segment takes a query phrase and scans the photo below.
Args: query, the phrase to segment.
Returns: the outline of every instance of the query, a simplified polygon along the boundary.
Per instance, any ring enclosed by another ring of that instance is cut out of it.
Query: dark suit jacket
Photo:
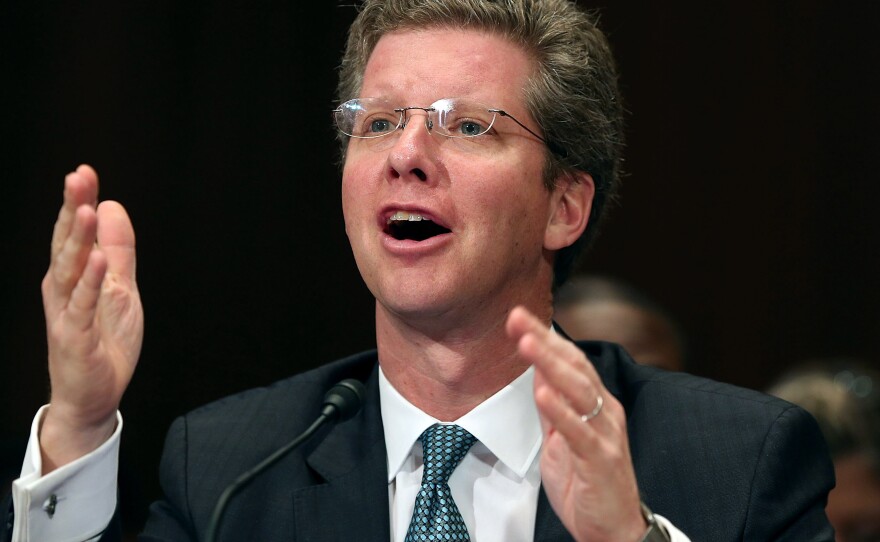
[[[319,414],[325,391],[341,379],[354,377],[366,382],[367,396],[363,409],[352,419],[324,430],[257,478],[231,501],[219,532],[220,541],[295,541],[390,540],[386,457],[379,403],[376,352],[365,352],[262,388],[235,395],[198,409],[176,420],[169,430],[160,471],[165,498],[153,505],[141,541],[201,541],[218,497],[233,480],[302,432]],[[579,344],[594,363],[606,386],[626,409],[631,450],[640,491],[647,506],[666,517],[694,541],[833,541],[833,533],[824,512],[827,493],[833,485],[833,469],[815,420],[800,408],[760,393],[680,373],[669,373],[633,363],[617,345],[586,341]],[[541,492],[538,502],[535,541],[571,540]],[[118,531],[110,529],[104,539],[113,539]]]

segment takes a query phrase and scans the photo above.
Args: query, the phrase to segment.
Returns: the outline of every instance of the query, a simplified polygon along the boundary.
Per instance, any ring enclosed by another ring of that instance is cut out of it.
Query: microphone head
[[[365,393],[365,389],[363,383],[355,379],[345,379],[334,385],[325,395],[323,413],[330,417],[334,417],[337,422],[348,420],[356,414],[362,406]]]

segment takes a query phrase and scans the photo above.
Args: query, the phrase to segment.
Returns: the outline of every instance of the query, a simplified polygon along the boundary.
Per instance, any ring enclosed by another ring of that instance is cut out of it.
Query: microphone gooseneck
[[[327,422],[340,422],[352,418],[362,407],[365,392],[363,384],[355,379],[346,379],[335,384],[324,396],[322,412],[314,422],[303,432],[292,441],[269,456],[250,470],[242,474],[224,490],[216,504],[206,533],[206,542],[214,542],[226,507],[233,496],[257,476],[309,438],[323,425]]]

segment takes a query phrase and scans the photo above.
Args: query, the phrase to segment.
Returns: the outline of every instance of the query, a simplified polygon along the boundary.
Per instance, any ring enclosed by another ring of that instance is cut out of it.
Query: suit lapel
[[[367,396],[363,410],[352,419],[333,428],[307,458],[308,465],[326,482],[296,490],[293,494],[297,541],[352,540],[366,533],[376,533],[376,540],[390,540],[387,471],[387,459],[379,404],[378,373],[375,369],[366,383]]]
[[[566,530],[558,517],[553,510],[550,504],[543,487],[541,487],[539,493],[536,517],[534,538],[535,542],[571,542],[573,539]]]

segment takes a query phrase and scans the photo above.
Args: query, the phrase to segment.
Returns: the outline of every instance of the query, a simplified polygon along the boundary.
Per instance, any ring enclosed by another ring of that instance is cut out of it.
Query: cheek
[[[351,221],[358,216],[367,205],[365,197],[368,190],[367,174],[368,170],[366,164],[362,161],[348,159],[345,164],[342,173],[341,194],[343,214],[347,230]]]
[[[493,214],[503,217],[507,224],[520,229],[537,215],[545,213],[549,194],[543,186],[540,172],[532,171],[528,164],[517,164],[512,167],[507,167],[482,170],[490,172],[490,176],[478,179],[475,190],[478,198],[482,201],[486,208],[495,210]]]
[[[470,214],[475,217],[476,230],[490,245],[489,251],[497,253],[497,257],[519,259],[533,253],[536,246],[542,246],[547,219],[548,195],[540,184],[535,188],[526,187],[527,180],[516,179],[515,173],[499,179],[491,191],[486,185],[476,190],[470,204]],[[530,179],[537,185],[540,180]]]
[[[350,203],[353,199],[351,193],[351,186],[347,176],[343,173],[343,179],[341,185],[341,199],[343,218],[346,234],[351,238],[351,228],[352,226],[351,221],[352,211]]]
[[[365,217],[368,209],[366,198],[360,195],[358,184],[354,182],[343,180],[341,191],[342,209],[344,228],[352,248],[356,248],[359,238],[364,236],[367,230],[364,226]]]
[[[455,176],[460,187],[470,191],[474,199],[480,201],[490,209],[496,209],[501,212],[515,208],[520,210],[535,207],[540,197],[547,193],[543,188],[541,170],[530,161],[521,156],[502,155],[491,161],[480,162],[473,160],[448,165],[449,171],[462,172]]]

